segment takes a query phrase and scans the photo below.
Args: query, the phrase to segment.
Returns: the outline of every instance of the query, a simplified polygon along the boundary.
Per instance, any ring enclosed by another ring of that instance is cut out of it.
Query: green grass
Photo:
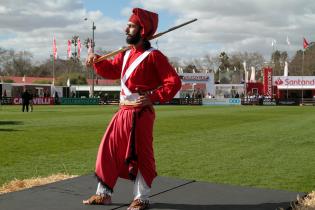
[[[315,148],[315,107],[270,107],[252,106],[230,107],[174,106],[158,106],[156,109],[157,115],[154,133],[154,143],[158,174],[163,176],[167,176],[219,183],[296,191],[309,191],[314,190],[315,168],[314,154]],[[20,106],[1,106],[0,111],[0,186],[4,183],[15,178],[21,179],[37,176],[47,176],[51,174],[61,172],[73,174],[87,174],[93,172],[97,150],[101,138],[113,114],[117,110],[117,106],[36,106],[33,113],[20,113]]]

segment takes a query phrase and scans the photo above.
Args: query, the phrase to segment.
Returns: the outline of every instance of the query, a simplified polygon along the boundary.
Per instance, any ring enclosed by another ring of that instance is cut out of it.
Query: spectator
[[[59,104],[59,96],[57,90],[55,93],[54,100],[55,104]]]
[[[24,87],[24,90],[21,96],[22,100],[22,112],[23,112],[25,111],[25,107],[27,112],[29,111],[29,107],[30,95],[27,89]]]

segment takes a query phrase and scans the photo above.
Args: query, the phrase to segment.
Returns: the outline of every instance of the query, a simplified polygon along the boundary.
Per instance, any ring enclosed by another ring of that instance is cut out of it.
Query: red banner
[[[263,84],[264,95],[267,96],[273,97],[272,96],[272,68],[268,67],[263,69],[264,70],[263,81],[264,81]]]

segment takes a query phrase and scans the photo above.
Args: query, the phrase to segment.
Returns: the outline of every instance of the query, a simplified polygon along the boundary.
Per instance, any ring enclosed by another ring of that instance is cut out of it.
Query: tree
[[[180,66],[179,58],[177,57],[168,57],[168,60],[171,65],[176,69],[177,69],[177,72],[179,70]],[[179,71],[178,73],[180,73]]]
[[[249,71],[251,67],[255,67],[256,71],[259,73],[262,69],[264,65],[265,61],[264,57],[259,53],[255,52],[250,53],[246,52],[242,53],[243,52],[236,52],[231,55],[230,62],[231,67],[234,71],[233,72],[232,79],[233,83],[243,82],[245,77],[245,72],[243,64],[243,62],[246,62],[247,70],[248,71]]]
[[[298,76],[302,75],[307,76],[311,76],[315,75],[315,48],[314,43],[310,43],[309,47],[308,48],[304,50],[304,63],[303,60],[303,50],[298,50],[294,56],[292,60],[289,64],[289,75],[292,76]],[[302,62],[303,64],[303,72],[302,69]]]
[[[277,50],[276,51],[272,53],[271,59],[273,68],[273,75],[277,75],[279,76],[281,75],[280,71],[281,73],[281,63],[280,65],[281,52]]]
[[[192,73],[196,71],[196,66],[192,63],[190,63],[184,67],[183,70],[184,73]]]
[[[220,60],[219,68],[222,70],[229,68],[230,68],[229,57],[225,52],[221,52],[219,56],[219,62]]]
[[[69,74],[65,73],[59,76],[56,80],[56,85],[62,86],[66,86],[68,78],[70,79],[70,84],[73,85],[85,85],[87,84],[87,80],[85,76],[80,73],[77,72]]]
[[[220,63],[219,57],[211,56],[210,54],[206,54],[205,56],[204,54],[204,63],[205,67],[209,70],[210,73],[210,71],[215,72],[215,68],[216,70]]]
[[[20,51],[16,52],[13,50],[2,50],[1,53],[1,60],[0,58],[1,66],[1,70],[4,75],[11,75],[18,76],[31,75],[32,65],[31,61],[32,57],[31,53],[27,51]]]
[[[218,80],[221,83],[230,83],[229,72],[230,66],[229,57],[226,52],[221,52],[218,58],[219,60],[219,65],[217,73],[218,75]]]

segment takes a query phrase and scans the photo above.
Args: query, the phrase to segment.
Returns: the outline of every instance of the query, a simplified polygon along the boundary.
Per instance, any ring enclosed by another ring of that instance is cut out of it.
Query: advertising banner
[[[99,98],[62,98],[61,100],[61,104],[64,105],[98,105],[99,103]]]
[[[241,99],[239,98],[227,98],[219,99],[215,98],[207,99],[209,98],[205,98],[203,99],[202,100],[202,105],[241,105]]]
[[[274,76],[273,79],[273,84],[277,86],[279,90],[280,89],[315,89],[315,77],[313,76],[286,76],[288,77],[282,76]]]
[[[32,100],[34,105],[53,105],[54,103],[54,98],[52,97],[38,97],[40,98],[35,98]],[[22,98],[18,97],[14,97],[12,101],[13,106],[14,105],[17,105],[22,104]]]
[[[272,97],[272,68],[264,68],[263,71],[263,88],[264,96]]]

